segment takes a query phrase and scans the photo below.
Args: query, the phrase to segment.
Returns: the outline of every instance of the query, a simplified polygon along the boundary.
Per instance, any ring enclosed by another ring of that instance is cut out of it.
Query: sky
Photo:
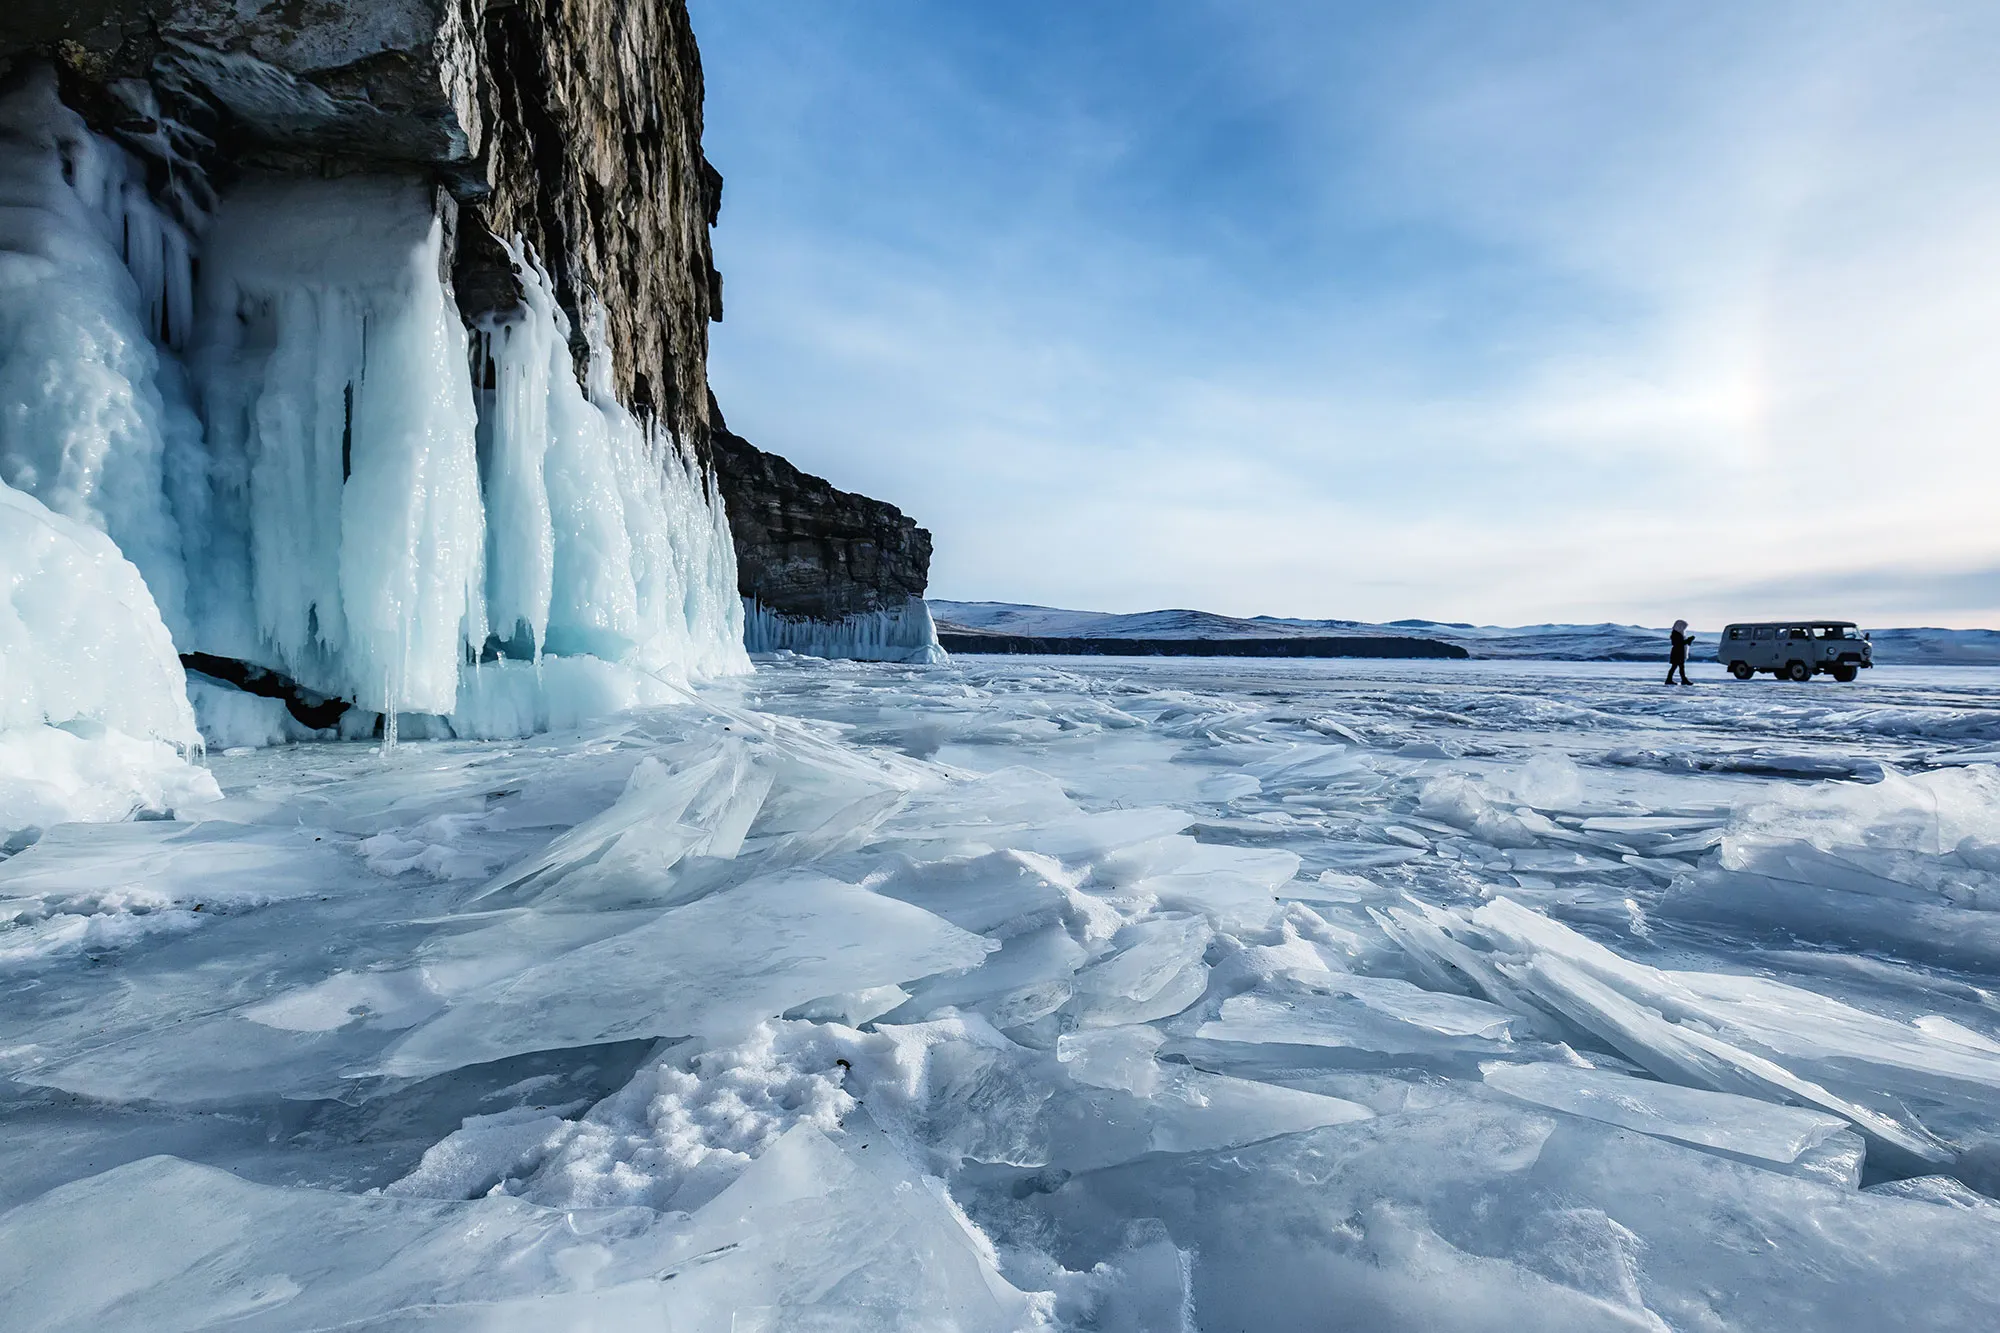
[[[711,380],[733,430],[843,487],[892,501],[934,533],[931,595],[1120,612],[1186,606],[1231,614],[1509,623],[1838,616],[1878,625],[2000,626],[2000,4],[1780,2],[1212,0],[691,0],[706,76],[706,151],[727,182],[715,245],[727,317],[712,329]]]

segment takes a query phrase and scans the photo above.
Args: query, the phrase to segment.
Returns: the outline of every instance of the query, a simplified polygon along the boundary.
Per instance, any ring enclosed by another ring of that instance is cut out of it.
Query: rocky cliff
[[[151,192],[198,238],[219,196],[249,172],[319,177],[385,173],[426,180],[447,227],[446,257],[453,294],[468,327],[518,306],[523,293],[501,239],[522,238],[548,273],[582,374],[587,331],[601,319],[621,403],[661,423],[714,469],[731,518],[744,595],[785,618],[826,622],[897,613],[925,590],[930,536],[892,506],[838,490],[711,424],[706,384],[707,325],[722,316],[722,285],[709,248],[723,181],[701,152],[703,71],[683,0],[99,0],[25,0],[0,21],[0,80],[33,61],[57,66],[63,100],[145,162]]]
[[[842,490],[729,431],[717,406],[710,404],[713,455],[736,546],[740,589],[745,598],[787,617],[828,621],[898,609],[925,591],[932,546],[931,534],[891,504]]]

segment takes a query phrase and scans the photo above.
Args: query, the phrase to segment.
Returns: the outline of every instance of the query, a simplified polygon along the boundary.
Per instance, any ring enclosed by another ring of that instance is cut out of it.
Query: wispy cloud
[[[2000,614],[1973,572],[2000,564],[1992,501],[2000,486],[2000,252],[1999,13],[1989,5],[1413,5],[935,6],[911,0],[701,0],[695,8],[709,79],[709,150],[730,181],[718,249],[730,286],[713,372],[734,426],[844,484],[894,499],[938,532],[938,592],[1128,610],[1197,603],[1220,611],[1495,620],[1729,618],[1745,599],[1811,596],[1818,610],[1971,624]]]

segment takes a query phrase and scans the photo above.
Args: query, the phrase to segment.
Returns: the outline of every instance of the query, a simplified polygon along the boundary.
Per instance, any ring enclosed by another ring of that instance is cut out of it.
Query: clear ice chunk
[[[1495,1062],[1482,1065],[1485,1084],[1522,1101],[1665,1138],[1780,1164],[1791,1164],[1805,1152],[1847,1129],[1847,1121],[1828,1114],[1737,1095],[1644,1080],[1615,1072],[1551,1063],[1518,1064]]]
[[[971,1332],[1010,1333],[1042,1323],[1043,1303],[1016,1290],[1000,1275],[994,1248],[944,1195],[941,1184],[912,1171],[864,1114],[856,1114],[836,1141],[803,1122],[787,1132],[729,1187],[694,1213],[687,1236],[661,1275],[672,1296],[672,1328],[690,1333],[732,1333],[742,1329],[898,1327],[907,1314],[920,1311],[931,1326]]]
[[[1436,995],[1437,1006],[1424,1006],[1421,1023],[1398,1017],[1350,996],[1277,996],[1250,994],[1226,999],[1217,1018],[1202,1025],[1195,1034],[1200,1040],[1243,1044],[1334,1048],[1402,1055],[1492,1054],[1511,1045],[1505,1010],[1496,1021],[1492,1006],[1451,995]],[[1455,1012],[1446,1006],[1454,1000],[1479,1008]],[[1475,1029],[1470,1032],[1445,1032],[1446,1027]],[[1399,998],[1388,1001],[1391,1007],[1403,1001]]]
[[[1105,1027],[1156,1020],[1179,1013],[1200,997],[1207,987],[1208,968],[1202,960],[1213,934],[1206,921],[1197,916],[1165,914],[1125,927],[1113,940],[1116,952],[1076,974],[1070,1009],[1083,1027]]]

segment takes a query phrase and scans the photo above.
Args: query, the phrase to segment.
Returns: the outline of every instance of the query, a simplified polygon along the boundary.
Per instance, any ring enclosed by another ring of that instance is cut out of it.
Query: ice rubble
[[[725,689],[527,746],[412,745],[355,763],[338,748],[220,760],[231,794],[203,820],[61,830],[0,865],[0,985],[12,985],[0,1047],[0,1181],[0,1296],[33,1327],[191,1326],[237,1310],[251,1327],[392,1326],[871,1326],[1150,1328],[1301,1325],[1327,1315],[1385,1328],[1980,1325],[2000,1306],[2000,1233],[1983,1207],[1999,1051],[1987,990],[1894,960],[1740,945],[1721,959],[1673,946],[1675,887],[1619,857],[1678,863],[1689,880],[1752,842],[1814,847],[1799,811],[1844,810],[1830,845],[1894,843],[1907,879],[1950,873],[1984,797],[1979,772],[1937,789],[1953,815],[1914,842],[1897,790],[1753,788],[1733,816],[1710,784],[1647,805],[1607,794],[1602,771],[1540,755],[1458,762],[1355,744],[1294,703],[978,663],[934,677],[779,660],[753,682],[760,712],[732,707]],[[888,708],[929,720],[951,766],[851,744]],[[48,1285],[41,1265],[82,1226],[103,1237],[104,1280]],[[1536,880],[1505,853],[1587,849],[1615,882]],[[1329,845],[1416,852],[1360,872],[1325,864]],[[150,1238],[161,1215],[248,1219]]]

